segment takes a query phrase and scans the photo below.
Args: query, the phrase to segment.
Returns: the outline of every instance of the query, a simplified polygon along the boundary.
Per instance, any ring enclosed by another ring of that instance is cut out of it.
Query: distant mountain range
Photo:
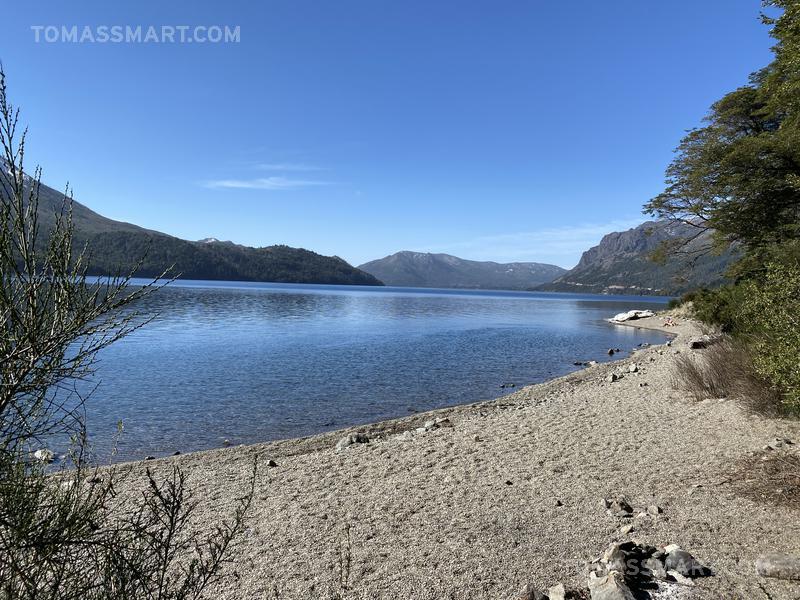
[[[729,251],[719,256],[710,254],[704,255],[691,264],[684,258],[670,257],[665,264],[658,264],[649,258],[663,242],[688,237],[697,231],[689,225],[650,221],[628,231],[608,233],[599,244],[584,252],[577,266],[550,282],[540,286],[539,290],[548,291],[616,294],[676,295],[697,287],[714,287],[724,282],[724,273],[727,267],[735,258],[735,254]],[[695,247],[708,243],[708,233],[694,242]]]
[[[527,290],[615,294],[641,294],[676,295],[697,287],[713,287],[724,282],[724,272],[737,255],[729,251],[719,256],[708,254],[689,265],[686,260],[671,258],[663,265],[650,260],[652,253],[664,242],[695,233],[691,226],[650,221],[628,231],[608,233],[598,245],[584,252],[577,266],[568,271],[555,265],[529,262],[507,263],[472,261],[448,255],[404,251],[354,267],[339,257],[324,256],[308,250],[279,245],[255,248],[210,238],[197,241],[188,241],[163,233],[107,218],[74,201],[73,217],[76,244],[90,246],[92,275],[130,271],[138,259],[144,257],[137,273],[143,277],[155,277],[172,264],[181,278],[278,282],[457,288]],[[45,230],[52,226],[55,212],[61,209],[64,194],[42,184],[39,211],[41,227]]]
[[[255,248],[209,238],[199,241],[189,241],[127,223],[112,220],[98,214],[78,202],[73,202],[73,217],[76,244],[88,243],[91,253],[91,274],[110,274],[131,269],[140,258],[144,257],[136,275],[143,277],[156,277],[173,264],[172,273],[186,279],[200,279],[359,285],[383,285],[376,277],[355,268],[339,257],[324,256],[308,250],[279,245]],[[40,194],[39,214],[41,227],[45,230],[53,226],[55,212],[62,208],[63,194],[42,184]]]
[[[402,251],[383,258],[362,264],[358,268],[374,276],[389,286],[524,290],[532,289],[543,283],[551,281],[567,270],[554,265],[527,262],[511,263],[482,262],[462,259],[451,255]]]

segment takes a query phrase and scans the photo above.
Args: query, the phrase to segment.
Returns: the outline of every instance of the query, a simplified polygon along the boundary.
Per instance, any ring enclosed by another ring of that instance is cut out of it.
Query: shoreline
[[[725,477],[739,460],[777,436],[800,440],[800,423],[752,417],[731,401],[690,401],[670,384],[675,352],[689,352],[686,342],[700,327],[681,317],[676,328],[663,328],[663,314],[620,325],[663,331],[674,336],[670,345],[649,346],[619,360],[597,364],[497,398],[300,438],[194,452],[145,462],[121,463],[112,467],[160,473],[177,465],[183,469],[199,503],[197,518],[207,525],[229,513],[237,496],[243,494],[252,460],[257,456],[260,462],[249,532],[237,548],[233,567],[241,579],[226,580],[211,592],[215,598],[274,598],[273,589],[283,598],[327,598],[319,591],[338,586],[343,546],[348,554],[350,598],[512,598],[529,582],[543,590],[555,584],[585,585],[587,565],[612,542],[630,539],[658,546],[677,542],[714,570],[716,576],[698,581],[689,598],[760,598],[766,589],[774,600],[795,598],[794,584],[756,577],[753,562],[758,554],[771,551],[800,552],[800,520],[789,508],[761,506],[735,495]],[[601,499],[623,493],[638,512],[653,503],[663,507],[663,514],[635,518],[632,530],[623,535],[621,519],[607,515]],[[364,433],[370,441],[336,449],[337,443],[350,434]],[[449,421],[425,430],[425,422],[438,419]],[[611,372],[620,372],[620,380],[607,381]]]

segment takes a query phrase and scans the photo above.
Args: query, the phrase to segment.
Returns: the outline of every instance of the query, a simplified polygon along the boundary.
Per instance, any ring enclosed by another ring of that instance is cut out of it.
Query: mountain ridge
[[[284,245],[250,247],[208,238],[198,241],[191,241],[129,223],[109,219],[77,201],[72,200],[72,214],[75,248],[87,246],[90,254],[89,273],[93,275],[104,275],[129,272],[141,261],[135,275],[142,277],[156,277],[172,266],[171,272],[184,279],[199,279],[379,286],[384,284],[373,276],[354,267],[339,257],[325,256],[303,248],[294,248]],[[38,214],[43,231],[53,228],[56,214],[60,213],[64,204],[64,194],[42,183],[40,187]]]
[[[489,261],[476,261],[464,259],[449,254],[406,251],[401,251],[388,256],[361,264],[358,268],[373,275],[388,285],[408,287],[433,287],[463,289],[498,289],[521,290],[531,289],[545,282],[550,281],[567,270],[554,265],[530,262],[500,263]]]
[[[670,223],[663,221],[647,221],[624,232],[612,232],[604,236],[598,244],[585,251],[577,265],[553,281],[541,285],[538,289],[544,291],[614,294],[659,295],[677,295],[698,287],[715,287],[725,282],[725,270],[737,256],[731,249],[719,255],[709,253],[697,256],[692,260],[669,256],[664,264],[652,260],[652,256],[663,243],[693,236],[698,231],[688,224]],[[708,232],[693,241],[689,249],[697,250],[706,245],[710,245],[712,232]]]

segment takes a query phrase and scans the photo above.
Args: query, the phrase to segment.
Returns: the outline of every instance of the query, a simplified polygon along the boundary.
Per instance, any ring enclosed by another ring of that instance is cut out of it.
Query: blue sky
[[[504,261],[531,260],[570,266],[605,233],[642,222],[641,204],[661,190],[663,173],[684,130],[697,125],[714,99],[746,82],[749,73],[769,62],[771,41],[759,18],[758,0],[582,1],[274,0],[169,2],[145,0],[43,0],[6,5],[0,25],[0,51],[13,97],[30,127],[29,160],[43,164],[45,182],[60,189],[69,180],[77,199],[102,214],[189,239],[212,236],[250,245],[290,244],[340,256],[355,264],[405,249],[453,253],[466,258]],[[240,43],[36,43],[32,25],[73,26],[240,26]]]

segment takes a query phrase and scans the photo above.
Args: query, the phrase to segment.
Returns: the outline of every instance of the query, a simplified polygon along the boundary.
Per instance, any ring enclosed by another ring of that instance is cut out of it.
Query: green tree
[[[771,34],[776,40],[774,61],[764,69],[752,75],[749,84],[726,95],[712,106],[703,127],[689,131],[676,150],[677,156],[667,170],[667,186],[664,192],[645,205],[645,211],[659,218],[686,223],[692,226],[697,233],[684,241],[687,245],[711,229],[715,232],[713,239],[717,248],[737,243],[743,246],[748,255],[757,256],[767,248],[798,238],[800,232],[800,82],[800,0],[778,0],[768,4],[784,10],[779,18],[764,20],[772,26]]]

